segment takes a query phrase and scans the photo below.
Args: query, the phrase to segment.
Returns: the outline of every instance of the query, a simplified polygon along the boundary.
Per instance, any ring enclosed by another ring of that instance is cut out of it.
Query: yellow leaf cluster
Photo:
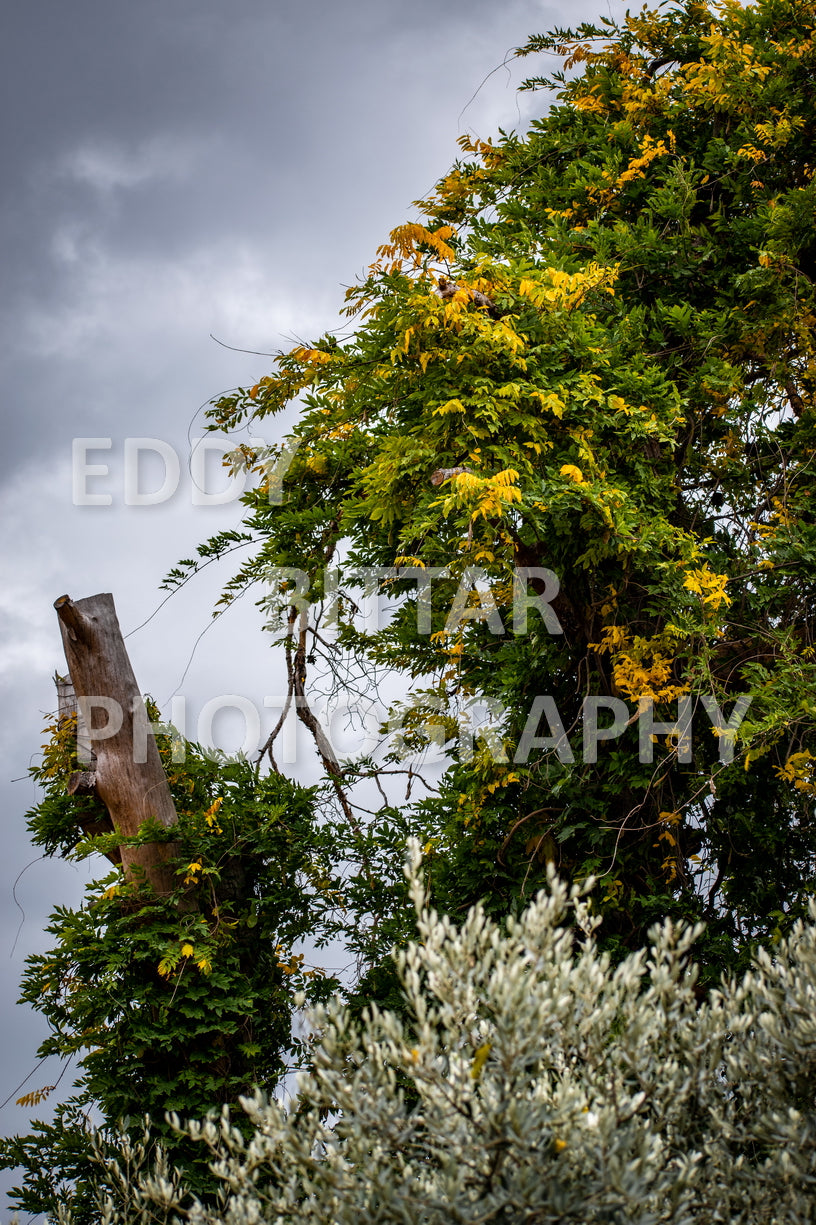
[[[621,110],[628,121],[634,121],[646,119],[651,115],[662,111],[670,86],[669,80],[663,76],[644,84],[634,75],[623,81],[620,103]]]
[[[481,517],[486,519],[502,517],[510,506],[522,500],[522,493],[517,484],[519,473],[514,469],[506,469],[490,477],[483,478],[469,472],[460,473],[450,481],[450,492],[447,496],[432,503],[433,508],[441,505],[443,514],[447,516],[451,510],[462,508],[470,509],[471,522]]]
[[[704,606],[716,611],[723,605],[727,606],[731,604],[731,600],[725,590],[728,580],[728,576],[715,574],[707,565],[701,568],[692,570],[687,574],[683,584],[684,588],[689,590],[700,597]]]
[[[459,413],[464,414],[466,410],[461,401],[457,398],[453,398],[433,409],[433,415],[443,416],[455,413]]]
[[[333,360],[332,354],[323,350],[299,346],[291,350],[291,356],[296,360],[307,365],[321,365],[329,363]]]
[[[616,686],[621,692],[632,700],[651,699],[655,701],[671,701],[687,692],[688,687],[671,683],[674,660],[657,651],[652,654],[649,665],[636,654],[623,651],[613,662],[613,678]]]
[[[495,794],[496,791],[515,782],[519,782],[519,775],[511,771],[501,777],[486,785],[485,789],[487,794]]]
[[[586,480],[580,468],[571,464],[565,464],[560,469],[560,475],[567,477],[576,484],[585,484]]]
[[[784,767],[776,767],[776,771],[780,778],[792,784],[797,791],[809,795],[816,795],[816,770],[814,766],[816,759],[808,750],[790,755],[786,761]]]
[[[37,1106],[46,1099],[56,1086],[54,1085],[49,1085],[39,1089],[28,1093],[17,1099],[15,1104],[27,1108]]]
[[[371,272],[385,271],[394,272],[406,262],[415,268],[420,268],[427,257],[419,250],[419,246],[430,247],[438,259],[450,263],[455,260],[455,251],[447,241],[455,235],[454,227],[445,224],[432,231],[418,223],[412,222],[396,227],[389,236],[389,242],[381,245],[377,250],[379,261],[372,267]],[[384,266],[382,260],[392,261]]]
[[[629,641],[629,635],[625,627],[615,624],[604,627],[601,642],[589,644],[590,648],[601,654],[611,654],[626,645]]]
[[[809,38],[797,43],[792,37],[784,44],[771,40],[770,45],[783,56],[797,60],[812,52],[814,47],[813,39]]]
[[[614,294],[613,284],[618,274],[618,265],[603,266],[591,260],[584,269],[576,273],[569,273],[556,268],[543,269],[540,277],[522,277],[517,288],[518,294],[537,308],[571,310],[578,306],[590,290],[605,288],[606,292]]]
[[[794,521],[793,516],[779,498],[773,498],[773,504],[776,508],[771,512],[767,523],[751,522],[750,527],[760,538],[766,541],[772,540],[781,530],[791,525]]]
[[[743,146],[738,150],[736,155],[742,159],[757,162],[765,159],[767,155],[764,150],[759,149],[755,146],[749,144]]]
[[[656,141],[649,134],[645,134],[641,143],[639,155],[631,160],[626,169],[612,182],[610,190],[601,194],[609,197],[633,180],[644,177],[646,169],[659,157],[669,156],[674,150],[675,144],[674,133],[668,132],[669,146],[663,139]],[[612,177],[607,174],[607,178]]]
[[[801,115],[791,116],[787,111],[783,112],[774,111],[776,118],[764,123],[758,123],[754,125],[754,130],[758,138],[762,143],[771,148],[780,148],[788,143],[797,130],[801,129],[804,123],[804,119]]]
[[[571,105],[577,110],[584,112],[600,114],[605,114],[608,108],[606,103],[598,96],[590,93],[570,99]]]
[[[275,951],[278,958],[277,965],[287,976],[291,976],[301,971],[303,966],[304,958],[304,954],[293,954],[288,952],[282,945],[277,945]],[[308,971],[306,976],[311,976]]]
[[[683,65],[680,70],[684,79],[684,89],[690,100],[722,110],[738,113],[747,113],[752,105],[749,95],[734,89],[735,80],[747,80],[754,78],[763,81],[775,70],[771,65],[760,63],[755,57],[754,47],[748,43],[742,43],[712,24],[710,34],[703,36],[701,41],[708,46],[708,59]]]
[[[536,401],[544,410],[553,414],[556,418],[562,419],[565,408],[565,402],[557,393],[549,391],[545,392],[535,389],[531,389],[528,393],[530,397]]]
[[[209,828],[220,835],[223,831],[217,820],[217,814],[223,803],[223,797],[215,798],[204,814],[205,822]],[[201,864],[198,868],[200,871]]]
[[[631,700],[651,699],[655,701],[672,701],[688,691],[688,686],[673,683],[674,656],[670,653],[673,638],[665,632],[653,638],[633,636],[621,625],[604,626],[601,642],[588,644],[600,654],[609,654],[612,659],[613,680],[618,690]]]

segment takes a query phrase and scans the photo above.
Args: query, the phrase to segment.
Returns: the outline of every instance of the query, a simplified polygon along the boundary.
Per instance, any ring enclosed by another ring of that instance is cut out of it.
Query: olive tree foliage
[[[228,1114],[186,1126],[189,1136],[208,1150],[220,1191],[204,1207],[164,1165],[148,1170],[143,1147],[128,1143],[116,1162],[109,1157],[98,1175],[99,1215],[107,1225],[141,1225],[178,1218],[193,1225],[237,1225],[291,1221],[338,1225],[511,1221],[560,1222],[812,1222],[816,1159],[813,1087],[816,1070],[816,906],[771,953],[760,952],[751,971],[699,1002],[696,969],[688,958],[698,930],[666,921],[651,930],[649,945],[614,967],[594,939],[598,921],[581,890],[554,878],[521,915],[502,928],[475,906],[460,927],[427,907],[417,843],[409,873],[418,919],[418,938],[395,956],[409,1017],[372,1006],[359,1027],[338,1004],[314,1013],[313,1069],[299,1078],[298,1092],[289,1105],[257,1095],[242,1102],[255,1133],[233,1127]]]

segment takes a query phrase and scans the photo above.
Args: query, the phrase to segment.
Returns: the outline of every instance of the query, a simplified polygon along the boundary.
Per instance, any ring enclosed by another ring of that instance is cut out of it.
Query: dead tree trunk
[[[74,602],[66,594],[55,601],[69,673],[77,701],[78,751],[83,768],[68,783],[71,793],[95,793],[104,805],[116,832],[127,838],[138,834],[145,820],[153,819],[166,829],[176,824],[177,815],[155,742],[150,732],[147,714],[125,647],[111,594],[100,594]],[[127,877],[138,882],[145,879],[159,895],[168,895],[176,885],[174,875],[166,862],[177,849],[174,843],[158,842],[121,846],[122,865]]]

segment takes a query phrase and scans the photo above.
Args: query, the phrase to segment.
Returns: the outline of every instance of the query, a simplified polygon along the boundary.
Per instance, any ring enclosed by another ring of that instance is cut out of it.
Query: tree
[[[412,223],[397,228],[347,302],[351,334],[328,335],[279,355],[274,373],[212,405],[213,429],[259,425],[296,399],[302,408],[291,438],[265,450],[237,442],[232,464],[258,473],[242,532],[221,533],[168,576],[170,588],[238,547],[249,555],[224,590],[224,605],[252,586],[289,669],[288,705],[265,747],[272,772],[234,762],[214,767],[191,812],[190,857],[176,860],[180,881],[196,862],[221,874],[226,847],[202,858],[224,787],[236,800],[233,842],[258,865],[256,897],[276,896],[268,936],[281,943],[318,922],[344,933],[362,968],[348,1001],[356,1017],[368,1001],[403,1007],[389,949],[410,939],[412,917],[399,867],[406,835],[420,834],[433,905],[456,917],[479,901],[492,922],[520,914],[554,868],[571,882],[600,878],[591,904],[601,948],[625,966],[657,919],[707,923],[698,945],[700,998],[721,975],[748,965],[758,942],[781,941],[805,913],[814,884],[814,574],[814,349],[816,60],[813,0],[767,0],[748,6],[683,2],[532,39],[519,53],[560,55],[563,71],[525,83],[549,91],[550,107],[523,132],[461,142],[463,154]],[[313,734],[334,816],[284,827],[289,884],[277,895],[264,814],[293,793],[274,765],[275,737],[290,710]],[[397,672],[405,695],[382,720],[395,736],[362,760],[341,761],[315,712],[315,684],[373,703],[378,678]],[[194,976],[168,1001],[155,963],[196,944],[145,895],[135,913],[153,933],[145,944],[145,1007],[170,1008],[180,1041],[191,1020],[179,1009]],[[151,1104],[180,1101],[184,1114],[236,1094],[255,1068],[249,1055],[224,1091],[193,1074],[184,1096],[157,1070]],[[243,964],[247,895],[237,890],[225,926],[217,888],[204,926],[225,936],[225,953],[214,942],[212,967]],[[128,1050],[136,1036],[112,1026],[86,1087],[112,1124],[130,1099],[106,1086],[119,1035]],[[450,762],[439,787],[414,800],[420,770],[408,753],[432,738],[447,745]],[[56,819],[64,847],[78,810],[65,794],[63,765],[33,822]],[[80,966],[83,944],[70,935],[102,910],[63,919],[56,934],[68,977]],[[272,1019],[258,1077],[269,1089],[288,1035]],[[116,896],[104,922],[117,949],[141,930]],[[367,590],[389,602],[376,629],[354,615]],[[81,1011],[71,1002],[59,1041],[79,1045]],[[102,997],[80,972],[86,1005],[96,1017]],[[292,1009],[292,995],[274,984],[268,1008]],[[384,800],[375,814],[363,788],[377,785]],[[129,991],[120,962],[110,971],[117,990]],[[32,965],[31,996],[46,967]]]
[[[505,929],[475,907],[461,927],[426,910],[418,871],[422,857],[414,844],[413,891],[419,908],[418,938],[397,956],[411,1021],[373,1007],[359,1028],[338,1005],[312,1020],[320,1035],[309,1072],[291,1109],[257,1095],[243,1104],[255,1128],[250,1144],[228,1116],[191,1126],[188,1135],[210,1155],[221,1193],[209,1206],[190,1207],[177,1176],[162,1163],[155,1172],[138,1145],[125,1144],[119,1162],[96,1168],[100,1219],[137,1225],[181,1219],[201,1225],[243,1225],[247,1222],[436,1223],[484,1221],[625,1222],[805,1222],[812,1219],[812,1185],[816,1167],[813,1120],[816,1032],[811,1001],[816,985],[816,908],[744,977],[699,1003],[689,953],[695,932],[667,922],[652,929],[649,948],[630,954],[614,969],[593,938],[600,920],[578,890],[551,878],[548,889]]]
[[[456,911],[482,898],[492,915],[510,911],[543,884],[548,862],[574,880],[598,873],[604,938],[620,953],[639,946],[655,917],[669,915],[708,922],[700,956],[706,981],[745,959],[754,942],[788,930],[814,885],[813,759],[814,448],[814,5],[798,0],[711,4],[685,2],[531,39],[519,53],[560,55],[565,69],[523,87],[550,90],[551,107],[523,133],[461,142],[464,157],[419,206],[422,220],[396,228],[363,283],[349,290],[347,312],[360,322],[348,340],[328,336],[280,355],[276,372],[212,407],[214,429],[261,423],[299,396],[303,411],[285,448],[290,467],[248,497],[247,536],[258,547],[225,590],[225,601],[254,584],[288,655],[292,699],[305,704],[307,659],[325,653],[331,667],[342,651],[371,668],[401,669],[414,687],[399,718],[408,742],[430,723],[452,748],[476,702],[493,704],[494,737],[478,741],[467,760],[455,752],[439,793],[414,809],[434,847],[435,902]],[[388,622],[370,632],[348,615],[367,583],[391,600]],[[269,472],[281,452],[243,448],[234,451],[234,465]],[[326,761],[338,789],[359,776]],[[330,647],[320,631],[333,615],[338,630]],[[612,728],[608,742],[597,744],[597,724]]]

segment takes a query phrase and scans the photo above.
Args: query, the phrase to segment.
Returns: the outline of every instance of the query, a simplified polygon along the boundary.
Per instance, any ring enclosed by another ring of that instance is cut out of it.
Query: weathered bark
[[[177,816],[155,741],[149,733],[147,713],[125,647],[111,594],[100,594],[74,602],[66,594],[55,601],[65,653],[78,708],[78,748],[85,768],[70,778],[69,791],[87,794],[92,790],[104,804],[115,831],[126,837],[136,835],[145,821],[151,818],[167,829],[176,824]],[[162,842],[137,846],[121,845],[122,866],[130,880],[147,880],[158,894],[167,895],[175,886],[174,874],[166,862],[176,850],[175,844]],[[69,698],[65,690],[59,693],[61,707]]]
[[[86,731],[80,723],[75,691],[71,680],[56,673],[54,678],[58,697],[58,719],[60,726],[69,721],[74,722],[79,756],[90,758],[88,770],[74,772],[67,781],[66,788],[71,796],[92,796],[94,800],[94,810],[91,816],[81,811],[77,816],[77,822],[87,837],[91,837],[114,832],[113,824],[105,807],[96,792],[95,756],[92,752]],[[117,865],[121,865],[122,857],[119,847],[113,847],[105,853],[107,858]]]

